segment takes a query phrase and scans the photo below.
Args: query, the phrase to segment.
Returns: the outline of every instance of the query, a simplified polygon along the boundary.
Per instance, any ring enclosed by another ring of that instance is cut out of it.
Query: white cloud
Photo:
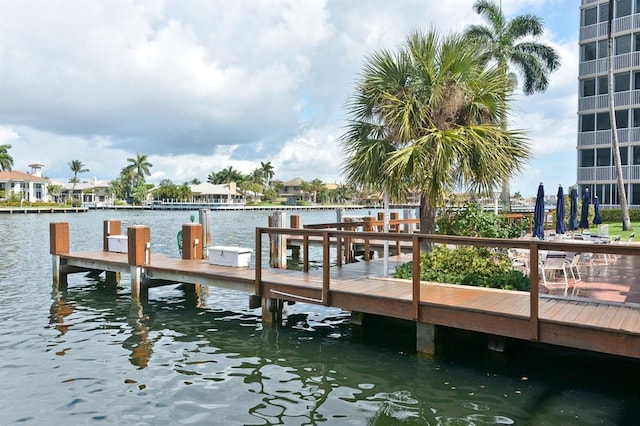
[[[458,0],[436,3],[417,0],[350,2],[338,0],[245,0],[241,1],[205,0],[146,0],[134,2],[116,2],[93,0],[25,0],[0,3],[0,94],[0,140],[14,141],[11,152],[17,170],[36,160],[44,163],[47,176],[69,177],[68,161],[79,159],[100,179],[114,179],[129,158],[140,152],[149,157],[155,182],[166,177],[177,183],[197,178],[204,181],[209,173],[230,166],[247,173],[264,161],[273,162],[277,179],[296,177],[340,181],[341,152],[337,142],[345,116],[345,104],[366,56],[381,48],[394,49],[411,31],[437,28],[443,33],[462,30],[468,24],[480,22],[469,0]],[[514,124],[529,129],[537,155],[570,153],[575,158],[575,129],[578,19],[569,22],[558,17],[577,16],[578,6],[554,0],[502,1],[506,14],[531,12],[541,15],[549,25],[544,40],[558,48],[564,61],[560,70],[553,74],[548,92],[519,101]],[[535,192],[535,187],[523,187],[522,192]],[[545,171],[543,163],[531,165]]]

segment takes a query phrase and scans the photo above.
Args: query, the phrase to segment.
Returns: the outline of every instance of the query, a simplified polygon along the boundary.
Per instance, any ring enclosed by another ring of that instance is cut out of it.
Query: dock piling
[[[203,251],[203,226],[198,223],[188,223],[182,225],[183,248],[182,253],[182,259],[189,260],[201,259],[205,258]]]
[[[103,223],[103,250],[108,252],[109,248],[109,241],[108,237],[114,235],[121,235],[122,229],[120,220],[105,220]],[[106,282],[115,282],[117,285],[120,281],[120,272],[114,272],[106,271],[105,276]]]
[[[70,247],[69,230],[69,226],[68,222],[50,222],[50,253],[52,256],[53,281],[55,285],[67,285],[67,275],[62,272],[60,254],[69,253]]]
[[[143,267],[151,262],[150,226],[135,225],[128,228],[128,263],[130,267],[131,281],[131,290],[132,298],[136,299],[141,298],[146,298],[148,294],[148,287],[142,284],[142,273]]]

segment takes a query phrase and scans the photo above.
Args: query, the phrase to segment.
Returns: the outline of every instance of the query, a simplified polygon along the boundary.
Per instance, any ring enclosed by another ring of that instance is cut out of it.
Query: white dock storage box
[[[111,235],[107,236],[108,244],[108,251],[111,252],[128,253],[128,240],[126,235]]]
[[[232,246],[213,246],[207,247],[208,253],[209,263],[213,265],[240,267],[249,267],[252,249]]]

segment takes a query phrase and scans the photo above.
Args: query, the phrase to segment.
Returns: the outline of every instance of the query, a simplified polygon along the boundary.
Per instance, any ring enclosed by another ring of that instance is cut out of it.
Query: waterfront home
[[[0,198],[9,199],[15,194],[21,200],[33,202],[39,201],[44,202],[49,201],[48,187],[49,183],[49,179],[42,177],[41,172],[44,166],[39,163],[35,163],[28,165],[32,170],[28,173],[17,171],[0,171]]]
[[[98,180],[95,176],[91,181],[84,181],[78,182],[74,185],[73,183],[57,183],[61,188],[58,201],[61,202],[67,200],[81,200],[84,205],[98,205],[102,204],[109,205],[113,205],[114,199],[109,193],[108,189],[110,185],[110,182],[106,180]]]
[[[305,191],[302,190],[302,186],[305,181],[298,177],[290,180],[283,183],[283,190],[279,194],[279,198],[285,200],[287,205],[296,205],[297,202],[306,200],[305,195]]]
[[[245,204],[245,199],[243,194],[239,191],[235,182],[232,182],[224,184],[213,184],[205,182],[195,185],[189,185],[191,192],[191,201],[194,203],[217,204]]]

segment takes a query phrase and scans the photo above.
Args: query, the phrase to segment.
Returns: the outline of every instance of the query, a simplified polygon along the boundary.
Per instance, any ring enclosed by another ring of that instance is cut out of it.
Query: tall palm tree
[[[349,105],[350,121],[341,142],[347,155],[343,168],[349,183],[363,188],[386,192],[393,201],[405,197],[409,188],[420,192],[420,214],[421,232],[434,232],[436,208],[443,203],[446,193],[463,187],[487,193],[505,176],[511,176],[520,171],[530,154],[522,132],[505,130],[500,124],[506,116],[509,93],[506,75],[496,66],[487,68],[480,51],[461,35],[441,36],[432,29],[428,34],[412,33],[396,53],[384,50],[371,55],[367,60]]]
[[[631,222],[623,177],[623,172],[621,160],[615,113],[614,79],[613,52],[612,22],[613,16],[613,0],[609,0],[608,27],[607,37],[608,47],[607,60],[608,58],[608,88],[609,116],[611,125],[612,143],[612,152],[614,160],[614,165],[616,172],[616,177],[618,192],[618,197],[621,208],[622,216],[622,222],[623,230],[627,231],[632,230],[632,226]]]
[[[217,182],[216,177],[216,173],[212,171],[207,177],[207,182],[212,184],[216,184]]]
[[[260,164],[260,168],[262,172],[263,178],[265,179],[265,183],[266,187],[270,186],[271,181],[275,175],[275,173],[274,168],[270,161],[265,163],[261,161]]]
[[[140,185],[145,183],[145,176],[150,176],[150,169],[153,165],[147,160],[147,155],[136,153],[136,158],[127,158],[127,161],[130,163],[127,167],[134,171],[134,175],[135,185]]]
[[[222,170],[216,174],[216,183],[223,184],[233,182],[241,182],[243,178],[242,174],[232,166],[228,166],[228,167]]]
[[[549,85],[548,77],[551,72],[559,68],[560,60],[558,53],[551,47],[535,40],[544,32],[542,21],[538,16],[530,14],[521,15],[509,20],[504,16],[500,6],[491,0],[477,0],[473,6],[474,11],[484,18],[488,25],[470,25],[465,31],[465,35],[471,39],[483,53],[484,59],[488,62],[495,61],[500,71],[510,77],[512,90],[516,87],[517,79],[516,74],[510,71],[510,66],[525,78],[522,85],[523,92],[527,95],[545,91]],[[503,208],[510,211],[510,192],[508,176],[504,176],[502,183],[502,192],[501,196]],[[507,128],[507,123],[503,120],[503,126]]]
[[[73,178],[70,179],[70,182],[73,183],[71,192],[71,196],[73,199],[73,195],[76,185],[79,181],[78,174],[83,173],[89,172],[89,169],[85,168],[85,165],[79,160],[71,160],[68,164],[73,174]]]
[[[0,170],[5,171],[11,171],[13,166],[13,160],[12,156],[7,151],[12,148],[10,144],[4,144],[0,146]]]

